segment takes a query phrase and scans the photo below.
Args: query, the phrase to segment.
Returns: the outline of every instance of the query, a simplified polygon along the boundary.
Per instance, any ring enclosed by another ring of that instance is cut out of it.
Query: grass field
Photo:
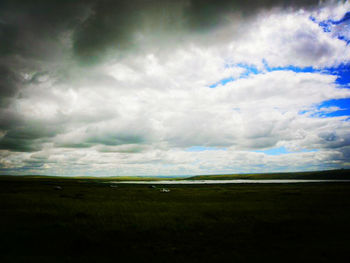
[[[96,180],[49,178],[10,177],[0,176],[0,262],[191,262],[245,262],[249,261],[296,262],[346,262],[349,257],[350,233],[350,183],[275,184],[259,185],[177,185],[166,186],[172,191],[163,193],[146,185],[120,185],[116,188]],[[54,186],[61,186],[63,190],[55,190]]]
[[[260,179],[264,180],[265,179],[313,179],[317,180],[336,179],[350,180],[350,169],[339,169],[337,170],[314,171],[302,172],[295,172],[277,173],[243,174],[234,174],[212,175],[200,175],[187,178],[187,179],[192,180],[219,180],[240,179],[253,179],[255,180]]]

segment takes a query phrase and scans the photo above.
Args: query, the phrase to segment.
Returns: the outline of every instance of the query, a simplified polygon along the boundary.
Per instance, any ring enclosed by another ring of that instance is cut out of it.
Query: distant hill
[[[187,178],[185,179],[190,180],[217,180],[240,179],[321,179],[319,180],[326,179],[337,179],[350,180],[350,169],[340,169],[336,170],[317,171],[303,172],[298,172],[276,173],[272,173],[250,174],[235,174],[213,175],[200,175]]]

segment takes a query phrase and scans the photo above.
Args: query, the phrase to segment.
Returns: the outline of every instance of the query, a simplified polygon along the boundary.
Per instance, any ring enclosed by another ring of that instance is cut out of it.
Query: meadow
[[[290,179],[323,180],[350,180],[350,169],[338,169],[336,170],[310,171],[302,172],[268,173],[262,173],[240,174],[229,174],[207,175],[199,175],[186,178],[192,180],[218,180],[251,179],[255,180],[274,179]]]
[[[60,178],[0,176],[0,262],[162,262],[245,262],[249,261],[296,262],[344,262],[349,258],[350,232],[350,183],[326,183],[246,185],[242,184],[224,185],[171,185],[166,187],[170,189],[170,193],[160,193],[161,185],[154,189],[148,185],[132,185],[124,184],[113,187],[99,179],[68,179]]]

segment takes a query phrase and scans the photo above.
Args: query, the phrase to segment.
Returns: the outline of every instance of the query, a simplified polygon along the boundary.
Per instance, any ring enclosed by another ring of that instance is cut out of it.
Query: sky
[[[45,0],[1,0],[0,5],[0,174],[23,174],[79,176],[181,175],[280,172],[350,168],[350,3],[346,1],[308,1],[268,0],[264,1],[206,0],[124,0],[120,1],[100,0],[55,1]]]

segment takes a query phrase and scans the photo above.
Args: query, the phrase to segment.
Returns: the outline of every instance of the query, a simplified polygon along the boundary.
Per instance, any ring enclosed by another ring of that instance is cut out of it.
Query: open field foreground
[[[134,261],[145,262],[272,262],[346,262],[349,257],[350,233],[350,183],[273,184],[245,185],[168,185],[169,193],[162,193],[159,186],[152,188],[148,185],[119,185],[115,187],[93,180],[74,180],[70,179],[10,177],[2,176],[0,180],[0,262],[129,262]]]

